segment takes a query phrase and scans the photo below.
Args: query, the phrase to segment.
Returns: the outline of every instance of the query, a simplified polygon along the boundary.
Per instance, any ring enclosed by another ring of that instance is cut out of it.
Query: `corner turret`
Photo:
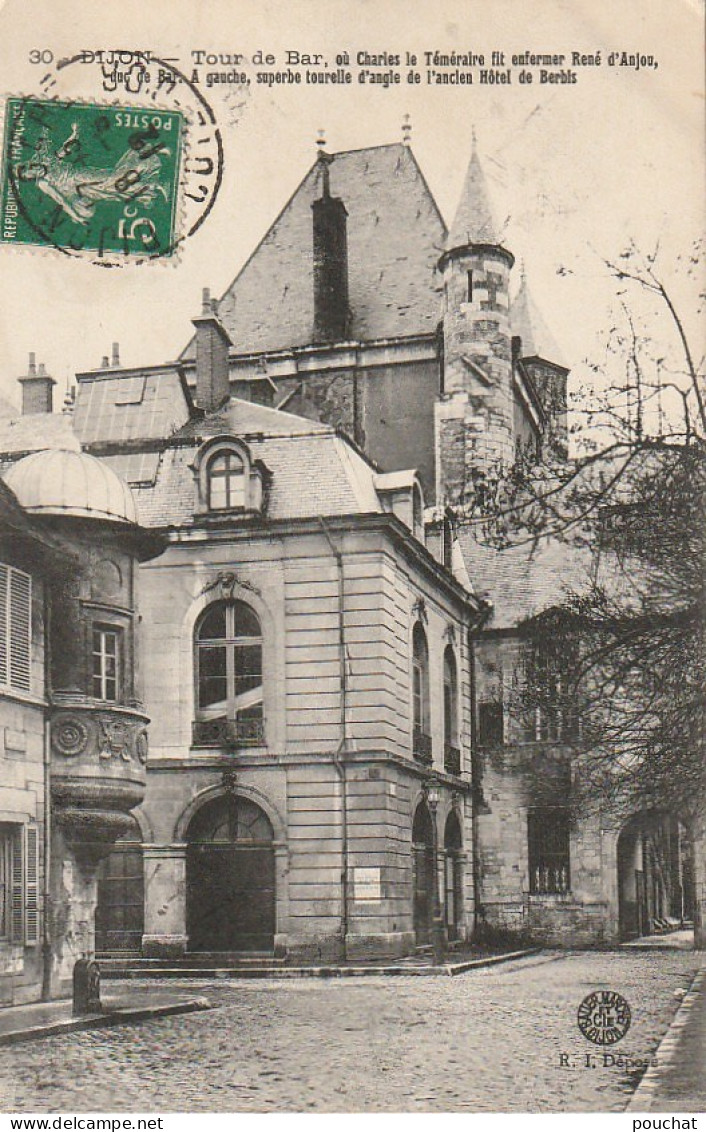
[[[495,464],[509,465],[514,457],[514,403],[511,334],[509,310],[510,273],[514,263],[513,254],[502,246],[491,207],[474,137],[471,156],[460,201],[439,265],[444,287],[443,327],[444,363],[441,400],[437,406],[438,470],[438,499],[456,507],[469,503],[473,488],[473,469],[486,469]]]

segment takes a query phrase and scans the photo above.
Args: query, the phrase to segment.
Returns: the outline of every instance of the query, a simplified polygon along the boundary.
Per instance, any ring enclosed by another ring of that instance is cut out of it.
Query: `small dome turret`
[[[51,515],[95,519],[133,525],[137,523],[135,504],[130,488],[117,474],[98,459],[84,452],[61,449],[39,451],[25,457],[10,467],[4,475],[5,481],[27,512],[39,515]]]

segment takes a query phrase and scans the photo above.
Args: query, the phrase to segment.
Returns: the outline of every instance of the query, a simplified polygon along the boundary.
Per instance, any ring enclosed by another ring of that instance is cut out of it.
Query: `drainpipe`
[[[341,758],[347,747],[347,692],[348,688],[346,651],[344,621],[344,594],[343,559],[340,551],[334,543],[328,526],[324,518],[320,516],[320,524],[336,563],[337,573],[339,666],[341,691],[340,698],[340,740],[333,761],[341,783],[342,858],[341,873],[341,931],[344,959],[346,951],[346,941],[348,933],[348,853],[347,788],[346,767]]]
[[[474,937],[477,931],[479,920],[479,909],[481,905],[481,881],[479,863],[479,842],[478,819],[480,808],[481,790],[478,773],[478,750],[475,655],[475,635],[483,626],[492,612],[492,603],[484,602],[476,621],[469,626],[468,637],[469,659],[469,680],[471,704],[470,722],[471,726],[471,750],[472,784],[471,800],[472,808],[472,847],[473,859],[472,864],[474,903]]]
[[[43,757],[44,783],[43,801],[44,811],[44,851],[42,941],[42,985],[41,996],[43,1002],[51,999],[51,974],[52,960],[51,937],[51,797],[51,742],[50,719],[51,673],[51,650],[50,643],[51,621],[51,606],[47,583],[45,579],[44,606],[44,621],[45,643],[44,653],[45,675],[45,708]]]

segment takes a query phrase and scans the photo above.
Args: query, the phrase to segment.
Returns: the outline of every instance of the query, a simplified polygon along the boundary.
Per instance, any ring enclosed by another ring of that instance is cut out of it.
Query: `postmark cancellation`
[[[90,253],[99,259],[171,257],[178,245],[179,191],[186,121],[182,111],[124,105],[106,105],[96,102],[59,101],[36,98],[9,98],[7,102],[0,179],[0,243],[54,247],[70,254]]]

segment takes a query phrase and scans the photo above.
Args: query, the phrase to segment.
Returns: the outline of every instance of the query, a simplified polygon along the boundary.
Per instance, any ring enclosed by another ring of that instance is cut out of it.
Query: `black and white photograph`
[[[3,1129],[186,1130],[189,1117],[292,1120],[295,1114],[465,1114],[482,1130],[551,1116],[561,1128],[599,1114],[626,1129],[698,1128],[706,1113],[706,426],[704,9],[700,0],[525,0],[291,0],[153,1],[5,0],[0,9],[0,1111]]]

